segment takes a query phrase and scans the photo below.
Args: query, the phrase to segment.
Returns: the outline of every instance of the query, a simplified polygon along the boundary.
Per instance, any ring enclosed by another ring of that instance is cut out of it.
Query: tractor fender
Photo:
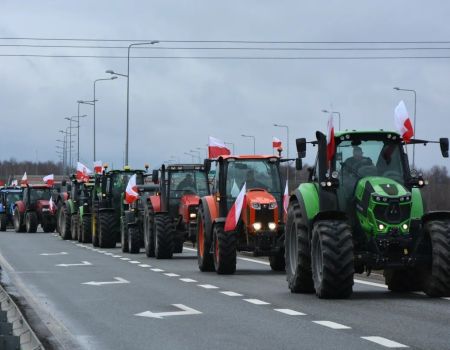
[[[22,201],[18,201],[15,203],[14,210],[17,207],[19,209],[19,213],[23,214],[24,212],[25,214],[26,208],[25,203]]]
[[[304,212],[301,214],[305,217],[310,221],[316,216],[319,211],[319,195],[316,187],[314,183],[303,183],[296,189],[291,197],[291,200],[296,199],[300,205],[300,206]]]
[[[204,217],[205,233],[205,237],[209,242],[212,238],[212,234],[213,224],[218,218],[218,210],[213,196],[206,196],[201,198],[199,206],[203,207]]]
[[[329,210],[331,211],[323,211],[318,213],[314,218],[312,222],[313,224],[318,221],[323,220],[338,220],[347,221],[348,219],[347,214],[341,211],[335,211]]]
[[[65,204],[67,208],[70,215],[71,215],[75,212],[74,203],[71,199],[70,199],[66,201]]]
[[[154,196],[150,196],[150,200],[151,206],[153,210],[154,213],[160,212],[161,210],[161,200],[160,196],[152,195]]]
[[[422,222],[423,224],[429,221],[434,220],[445,220],[450,219],[450,211],[430,211],[422,216]]]

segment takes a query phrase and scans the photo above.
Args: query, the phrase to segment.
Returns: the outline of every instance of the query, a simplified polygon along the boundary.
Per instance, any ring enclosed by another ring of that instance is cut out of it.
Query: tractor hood
[[[261,189],[250,189],[246,194],[247,206],[251,206],[254,204],[268,205],[271,204],[276,203],[276,200],[274,196],[265,190]]]
[[[363,177],[358,183],[356,191],[356,196],[361,199],[365,191],[369,192],[375,196],[379,195],[381,199],[385,198],[397,198],[405,196],[411,196],[411,193],[402,185],[396,181],[392,179],[384,177]]]
[[[188,206],[193,205],[198,205],[200,198],[198,195],[191,194],[187,194],[182,196],[181,201],[182,205]]]
[[[36,203],[36,209],[37,211],[46,212],[51,212],[50,207],[50,201],[48,200],[37,200]]]

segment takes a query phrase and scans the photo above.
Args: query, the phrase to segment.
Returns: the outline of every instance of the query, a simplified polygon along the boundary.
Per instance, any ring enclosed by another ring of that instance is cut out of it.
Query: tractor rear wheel
[[[207,235],[205,221],[204,209],[201,207],[198,214],[197,219],[197,231],[196,235],[197,249],[197,256],[198,264],[200,271],[205,272],[210,271],[214,271],[214,264],[213,257],[210,251],[211,245],[210,240]]]
[[[418,291],[422,288],[420,279],[418,271],[415,269],[405,269],[399,270],[389,269],[385,269],[383,273],[385,278],[385,282],[388,287],[388,289],[394,292],[405,292]]]
[[[26,232],[29,233],[35,233],[37,230],[38,223],[37,214],[34,212],[27,212],[25,215],[25,220]]]
[[[274,255],[273,256],[269,256],[269,260],[270,266],[273,271],[285,271],[286,266],[284,253],[284,249],[279,249],[281,250]]]
[[[14,228],[15,232],[20,233],[18,232],[23,232],[25,229],[25,225],[21,222],[21,218],[19,209],[17,206],[14,210],[13,216],[13,220]]]
[[[80,229],[81,233],[81,239],[82,243],[90,243],[92,242],[91,223],[91,217],[87,215],[83,215]]]
[[[8,218],[6,214],[0,214],[0,231],[6,231],[7,227]]]
[[[70,220],[70,216],[67,208],[64,204],[61,208],[60,219],[60,230],[61,236],[63,240],[70,240],[72,237],[70,224],[71,224]]]
[[[314,224],[312,236],[312,273],[316,295],[320,298],[346,298],[350,296],[352,292],[354,269],[353,244],[352,239],[351,229],[347,222],[339,220],[320,220]]]
[[[314,287],[311,268],[311,251],[306,219],[302,215],[299,203],[294,203],[289,205],[286,227],[285,238],[285,256],[286,276],[290,290],[294,293],[314,293]]]
[[[72,239],[81,242],[81,235],[79,225],[79,217],[78,213],[75,213],[71,215],[71,227]]]
[[[140,253],[141,242],[142,240],[140,236],[140,231],[139,229],[136,225],[132,225],[128,227],[128,250],[130,254],[136,254]]]
[[[431,245],[431,252],[432,262],[430,266],[422,271],[423,290],[429,297],[450,297],[450,220],[434,220],[426,222],[424,227],[426,235],[429,237]]]
[[[129,234],[128,231],[129,230],[128,223],[126,216],[127,215],[123,215],[122,217],[121,215],[121,225],[120,230],[121,228],[121,248],[122,252],[126,253],[129,252],[128,235]]]
[[[98,247],[99,245],[99,214],[98,210],[95,210],[95,206],[94,205],[93,212],[91,218],[91,227],[92,243],[94,247]]]
[[[113,212],[101,212],[98,217],[99,221],[98,226],[99,230],[98,234],[99,246],[101,248],[116,248],[116,237],[114,234],[114,230],[115,218]]]
[[[154,233],[153,214],[148,211],[146,211],[144,215],[144,244],[145,252],[147,257],[155,257],[155,240]]]
[[[173,240],[175,232],[173,225],[169,216],[164,214],[159,215],[155,216],[155,232],[155,255],[157,259],[168,259],[172,258],[173,252]]]
[[[237,242],[236,238],[236,234],[234,231],[230,232],[225,232],[222,224],[214,224],[213,234],[214,250],[213,257],[214,265],[215,269],[218,274],[233,274],[236,270],[236,246]]]
[[[181,231],[176,231],[175,235],[174,244],[174,253],[181,253],[183,252],[183,248],[185,233]]]

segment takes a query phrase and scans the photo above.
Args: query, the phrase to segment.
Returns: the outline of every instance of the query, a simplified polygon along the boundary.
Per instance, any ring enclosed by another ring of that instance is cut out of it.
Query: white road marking
[[[39,255],[44,256],[55,256],[64,255],[68,255],[68,253],[66,252],[59,252],[57,253],[42,253]]]
[[[145,264],[141,264],[137,266],[144,267],[151,267],[151,265]]]
[[[290,309],[275,309],[273,310],[287,315],[296,316],[303,316],[307,314],[300,312]]]
[[[104,255],[106,255],[111,256],[115,254],[111,253],[104,253]]]
[[[189,251],[193,251],[197,252],[197,249],[190,248],[184,247],[182,248]]]
[[[262,261],[254,259],[241,257],[237,257],[237,259],[245,261],[248,261],[257,263],[268,266],[271,264],[268,262]]]
[[[128,261],[132,259],[129,258],[120,258],[120,260]]]
[[[350,329],[352,328],[341,324],[330,321],[311,321],[314,323],[330,328],[338,330],[343,329]]]
[[[106,253],[106,251],[98,250],[97,251],[97,252],[102,253]]]
[[[181,281],[188,283],[195,283],[199,281],[193,280],[195,279],[185,278],[180,278],[180,282]]]
[[[228,296],[235,297],[239,297],[244,295],[231,291],[222,291],[220,293]]]
[[[139,264],[142,262],[136,261],[129,261],[129,263],[134,264]]]
[[[93,265],[90,262],[86,261],[82,261],[82,263],[66,264],[57,264],[56,266],[66,267],[73,266],[86,266]]]
[[[378,344],[384,346],[388,348],[408,348],[409,346],[381,337],[377,336],[370,336],[368,337],[361,337],[361,338]]]
[[[364,280],[356,279],[354,279],[354,282],[357,283],[367,285],[373,286],[385,289],[389,288],[387,286],[387,285],[379,283],[372,282]]]
[[[77,246],[81,247],[85,247],[84,244],[79,243],[75,245],[77,245]]]
[[[150,269],[155,272],[164,272],[164,270],[163,269],[155,268]]]
[[[242,299],[245,301],[255,305],[269,305],[270,303],[257,299]]]
[[[163,274],[169,277],[179,277],[180,275],[173,273],[165,273]]]
[[[191,315],[202,314],[202,312],[186,306],[182,304],[171,304],[177,308],[182,310],[183,311],[167,312],[163,312],[155,313],[150,311],[146,311],[141,313],[135,314],[135,316],[147,317],[152,318],[162,319],[163,317],[174,316],[182,316]]]
[[[93,281],[81,283],[81,284],[97,286],[105,285],[120,284],[126,284],[130,283],[130,282],[120,277],[114,277],[115,281],[105,281],[103,282]]]
[[[198,286],[205,289],[218,289],[218,287],[213,285],[207,284],[199,284]]]
[[[123,256],[117,255],[112,255],[112,257],[116,258],[120,258]]]

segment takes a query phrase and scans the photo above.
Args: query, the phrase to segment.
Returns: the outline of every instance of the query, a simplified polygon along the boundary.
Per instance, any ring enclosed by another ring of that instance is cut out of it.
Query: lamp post
[[[55,141],[62,143],[62,146],[58,146],[57,144],[57,148],[58,148],[62,149],[61,153],[62,157],[62,174],[64,171],[65,155],[65,141],[63,140],[58,139]]]
[[[159,43],[159,41],[155,40],[148,42],[135,43],[129,44],[128,48],[127,63],[127,74],[118,74],[111,70],[107,70],[106,73],[122,76],[127,78],[127,106],[126,129],[126,134],[125,157],[125,165],[128,165],[129,157],[128,158],[129,152],[128,153],[129,145],[129,85],[130,77],[129,79],[130,71],[130,51],[133,46],[147,45],[151,45]]]
[[[88,115],[84,115],[80,116],[80,104],[84,104],[93,105],[94,103],[90,101],[77,100],[78,107],[77,110],[77,116],[78,126],[77,135],[78,133],[77,140],[77,162],[79,162],[79,152],[80,136],[79,129],[80,123],[79,119],[83,117],[85,117]]]
[[[242,137],[253,138],[253,154],[256,154],[256,140],[255,136],[251,135],[247,135],[243,134],[241,135]]]
[[[398,91],[402,91],[411,92],[414,94],[414,112],[413,125],[414,133],[413,137],[415,138],[416,132],[416,112],[417,96],[416,91],[413,89],[407,89],[396,87],[393,88],[393,89]],[[415,167],[415,144],[413,144],[413,170]]]
[[[228,142],[224,142],[225,145],[231,145],[232,146],[233,154],[235,154],[235,147],[234,143]]]
[[[321,111],[324,113],[331,114],[329,113],[333,114],[337,114],[338,116],[338,127],[340,131],[341,129],[341,116],[340,112],[335,111],[331,111],[324,109]]]

